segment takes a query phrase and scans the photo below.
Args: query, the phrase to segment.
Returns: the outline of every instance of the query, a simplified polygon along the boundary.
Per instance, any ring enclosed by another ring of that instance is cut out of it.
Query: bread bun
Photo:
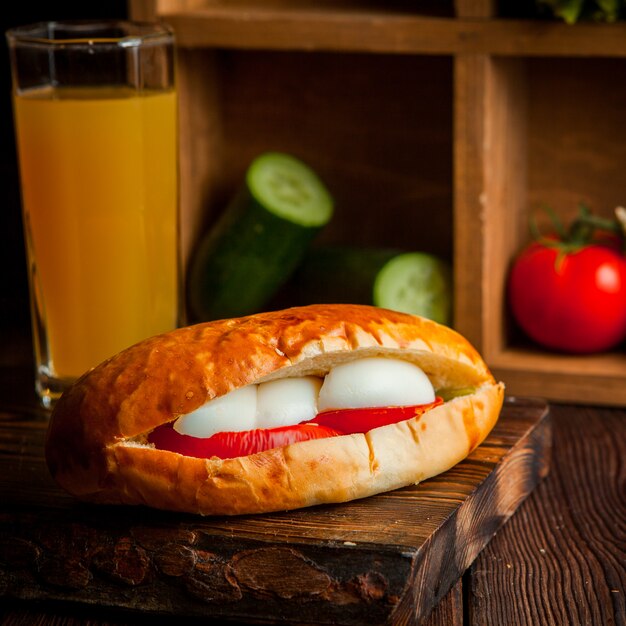
[[[139,504],[206,515],[225,515],[268,512],[351,500],[413,484],[450,469],[484,440],[496,421],[503,401],[503,385],[496,382],[477,351],[457,332],[426,319],[373,307],[352,305],[314,305],[185,327],[144,341],[112,357],[80,378],[60,399],[51,416],[46,443],[46,458],[52,475],[61,486],[80,499],[102,503]],[[150,431],[200,407],[203,403],[243,386],[289,376],[324,375],[337,364],[368,356],[400,358],[415,363],[426,373],[436,389],[475,387],[476,392],[452,399],[418,417],[358,434],[306,441],[235,459],[195,458],[157,449],[146,441]]]

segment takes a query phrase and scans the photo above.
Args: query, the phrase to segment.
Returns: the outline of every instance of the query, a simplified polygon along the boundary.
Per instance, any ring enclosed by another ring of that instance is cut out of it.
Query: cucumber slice
[[[190,264],[188,280],[189,308],[192,319],[200,321],[240,316],[260,311],[298,266],[310,243],[324,225],[332,218],[334,201],[325,186],[312,169],[292,156],[279,153],[266,153],[255,159],[248,169],[244,183],[217,222],[201,242]]]
[[[441,397],[444,402],[447,402],[457,397],[461,397],[463,396],[472,394],[476,392],[476,387],[472,386],[460,388],[445,387],[447,388],[440,388],[435,391],[435,395]]]
[[[246,180],[249,191],[259,204],[277,216],[295,224],[307,227],[320,227],[329,222],[333,212],[333,201],[328,191],[312,169],[300,161],[289,155],[278,153],[267,153],[257,158],[248,169]]]
[[[373,298],[375,305],[382,307],[423,316],[446,325],[451,324],[452,302],[452,282],[450,268],[444,261],[430,254],[419,252],[411,252],[394,257],[379,272],[374,283]]]

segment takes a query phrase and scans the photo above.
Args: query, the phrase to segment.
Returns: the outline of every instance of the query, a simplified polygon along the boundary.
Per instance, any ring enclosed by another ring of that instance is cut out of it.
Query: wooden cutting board
[[[551,432],[548,407],[540,400],[508,398],[493,433],[468,459],[444,474],[414,486],[351,503],[282,513],[231,518],[209,518],[155,511],[140,507],[106,507],[81,504],[59,490],[50,479],[43,460],[45,414],[13,406],[0,414],[0,597],[61,601],[154,613],[262,623],[317,624],[420,624],[540,480],[548,473]]]

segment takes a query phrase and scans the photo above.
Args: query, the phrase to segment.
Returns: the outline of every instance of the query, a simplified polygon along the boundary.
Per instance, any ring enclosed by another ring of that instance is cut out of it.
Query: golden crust
[[[494,380],[480,355],[460,334],[426,319],[367,306],[345,305],[315,305],[196,325],[151,338],[120,353],[85,375],[62,397],[52,415],[46,443],[46,456],[52,474],[63,487],[80,498],[101,502],[137,504],[205,514],[232,514],[283,510],[327,502],[342,502],[414,483],[441,472],[457,463],[482,441],[495,423],[502,403],[503,387]],[[237,459],[197,459],[140,445],[142,435],[240,386],[278,377],[325,373],[338,362],[373,355],[400,357],[419,364],[436,387],[479,387],[477,393],[454,400],[417,418],[357,435],[309,441]]]

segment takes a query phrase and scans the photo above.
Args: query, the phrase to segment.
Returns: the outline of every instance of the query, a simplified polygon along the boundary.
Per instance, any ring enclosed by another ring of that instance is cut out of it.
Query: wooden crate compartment
[[[620,78],[626,71],[626,59],[579,59],[573,64],[570,59],[531,59],[527,61],[529,105],[528,110],[528,208],[532,210],[547,202],[566,220],[573,217],[579,202],[584,202],[600,214],[610,217],[615,207],[626,203],[626,179],[623,165],[626,161],[626,127],[623,123],[623,112],[626,105],[626,88]],[[494,364],[510,382],[510,387],[526,394],[542,395],[542,388],[547,385],[551,396],[557,399],[606,404],[626,404],[626,344],[611,353],[576,358],[559,355],[548,355],[529,345],[516,329],[512,322],[507,326],[506,343]],[[536,374],[529,378],[528,371]]]
[[[515,325],[507,308],[505,288],[508,271],[515,254],[529,241],[528,219],[544,203],[551,205],[566,221],[576,212],[578,202],[583,201],[603,215],[610,216],[616,205],[623,204],[625,191],[622,165],[626,156],[626,129],[620,121],[626,98],[626,89],[615,78],[626,70],[624,59],[596,59],[518,58],[457,58],[457,130],[468,128],[465,136],[456,135],[457,148],[455,261],[457,308],[455,325],[479,347],[496,374],[506,382],[509,394],[538,395],[552,399],[598,404],[626,404],[626,354],[623,347],[607,354],[576,357],[546,352],[528,342]],[[468,108],[458,106],[461,97],[473,102]],[[470,77],[482,83],[478,91],[470,84]]]
[[[385,5],[367,0],[292,1],[134,0],[131,4],[133,18],[165,18],[176,30],[180,51],[181,141],[183,240],[187,254],[231,192],[252,157],[265,149],[280,149],[297,154],[320,172],[337,198],[338,213],[321,240],[427,249],[452,259],[455,271],[455,326],[477,346],[512,394],[597,404],[626,405],[626,355],[623,347],[610,354],[576,357],[546,353],[527,342],[513,324],[506,307],[505,284],[512,257],[527,240],[529,212],[545,201],[566,217],[580,199],[605,214],[623,201],[624,185],[620,170],[626,155],[626,132],[619,116],[626,103],[626,89],[617,78],[626,70],[626,24],[581,24],[574,27],[558,22],[497,18],[492,0],[457,0],[453,3],[396,1]]]
[[[335,216],[318,239],[323,242],[424,249],[451,259],[452,249],[452,60],[446,57],[400,56],[294,52],[181,50],[181,66],[183,197],[183,238],[187,255],[240,183],[249,164],[259,153],[271,150],[292,153],[311,165],[327,184],[336,200]],[[431,120],[428,125],[420,124],[421,119]]]

